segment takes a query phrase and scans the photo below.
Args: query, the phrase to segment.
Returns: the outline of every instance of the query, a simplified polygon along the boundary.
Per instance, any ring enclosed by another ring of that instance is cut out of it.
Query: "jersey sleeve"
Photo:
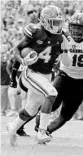
[[[36,33],[37,29],[37,26],[31,23],[32,24],[27,25],[24,29],[23,32],[25,37],[26,35],[27,39],[32,39],[33,38],[35,33]]]
[[[19,51],[23,50],[22,49],[27,47],[33,40],[35,36],[37,29],[37,27],[33,24],[29,24],[31,25],[27,25],[23,30],[24,38],[17,48],[18,48]]]

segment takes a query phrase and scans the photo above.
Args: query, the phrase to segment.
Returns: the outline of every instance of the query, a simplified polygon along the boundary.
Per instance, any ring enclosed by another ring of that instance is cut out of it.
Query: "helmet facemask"
[[[49,27],[49,31],[53,34],[61,33],[62,29],[62,19],[58,19],[57,18],[53,19],[49,19],[48,22]]]
[[[79,43],[83,41],[83,25],[75,24],[70,23],[69,26],[69,31],[71,35],[71,36],[74,40],[74,41]]]
[[[83,13],[79,12],[81,13],[76,13],[70,18],[69,25],[69,31],[71,36],[74,40],[74,41],[79,43],[83,41]]]
[[[60,34],[62,30],[63,20],[64,19],[60,16],[59,11],[56,6],[55,9],[53,5],[51,9],[51,5],[49,9],[48,7],[48,11],[47,9],[45,13],[44,11],[41,15],[41,19],[40,17],[41,24],[44,28],[46,30],[53,34],[58,34],[59,33]]]

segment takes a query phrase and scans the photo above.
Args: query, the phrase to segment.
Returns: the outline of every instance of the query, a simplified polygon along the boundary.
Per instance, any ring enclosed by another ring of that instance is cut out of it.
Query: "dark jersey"
[[[36,26],[33,24],[31,24],[24,29],[24,34],[26,38],[25,38],[24,42],[20,45],[19,44],[18,48],[20,51],[24,48],[29,47],[36,51],[38,55],[42,54],[43,57],[39,57],[38,61],[35,63],[31,65],[29,65],[29,68],[36,72],[40,72],[44,74],[48,74],[52,72],[52,70],[56,57],[62,52],[61,48],[61,44],[63,41],[63,39],[62,34],[51,34],[45,30],[42,26]],[[48,46],[50,50],[50,52],[48,52]],[[44,52],[42,51],[46,51],[47,49],[47,52],[42,53]],[[48,60],[46,59],[49,58]]]

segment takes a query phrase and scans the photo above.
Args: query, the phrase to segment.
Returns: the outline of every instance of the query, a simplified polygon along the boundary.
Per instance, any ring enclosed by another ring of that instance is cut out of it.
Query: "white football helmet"
[[[63,22],[64,21],[62,17],[61,12],[59,8],[53,5],[50,5],[46,7],[41,11],[40,20],[41,24],[44,28],[46,30],[53,34],[61,33]]]

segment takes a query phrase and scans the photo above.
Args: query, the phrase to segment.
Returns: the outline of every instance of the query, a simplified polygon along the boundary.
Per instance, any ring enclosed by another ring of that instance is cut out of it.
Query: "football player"
[[[51,133],[58,129],[62,126],[73,117],[74,113],[75,113],[82,102],[83,100],[83,13],[75,13],[71,18],[69,22],[69,30],[71,37],[69,43],[65,38],[65,45],[64,42],[62,47],[64,52],[70,51],[72,58],[71,64],[67,67],[68,66],[64,65],[64,61],[63,57],[60,63],[60,70],[56,77],[54,84],[58,92],[58,94],[57,98],[59,103],[58,104],[62,103],[62,107],[60,113],[60,115],[49,125],[48,126],[47,130],[50,134]],[[56,109],[56,101],[55,99],[54,105],[54,109]],[[61,101],[58,100],[61,99]]]
[[[51,82],[52,70],[55,61],[56,55],[56,54],[59,50],[62,54],[61,45],[62,41],[63,43],[62,29],[63,23],[63,19],[61,15],[61,13],[58,7],[50,5],[44,8],[41,13],[40,20],[40,27],[38,23],[38,26],[31,24],[24,29],[24,32],[25,36],[21,43],[17,46],[17,50],[15,55],[17,59],[18,59],[20,63],[24,63],[28,66],[24,71],[21,76],[21,84],[27,88],[28,88],[28,98],[27,103],[24,109],[20,111],[19,115],[14,122],[7,125],[7,129],[10,131],[11,135],[11,144],[13,143],[16,138],[16,132],[26,121],[30,121],[37,113],[41,105],[45,106],[42,110],[40,120],[40,129],[38,134],[38,138],[39,142],[48,141],[50,140],[50,136],[46,135],[46,131],[49,120],[52,104],[54,100],[57,95],[57,93],[56,89],[52,86]],[[27,46],[29,49],[30,47],[30,53],[26,54],[26,51],[25,53],[25,57],[21,52],[23,48],[26,48],[28,52]],[[54,46],[52,45],[56,45],[56,51],[52,51],[51,48]],[[67,66],[70,64],[70,60],[66,60]],[[69,54],[65,53],[65,57]],[[45,101],[45,105],[44,104]]]

